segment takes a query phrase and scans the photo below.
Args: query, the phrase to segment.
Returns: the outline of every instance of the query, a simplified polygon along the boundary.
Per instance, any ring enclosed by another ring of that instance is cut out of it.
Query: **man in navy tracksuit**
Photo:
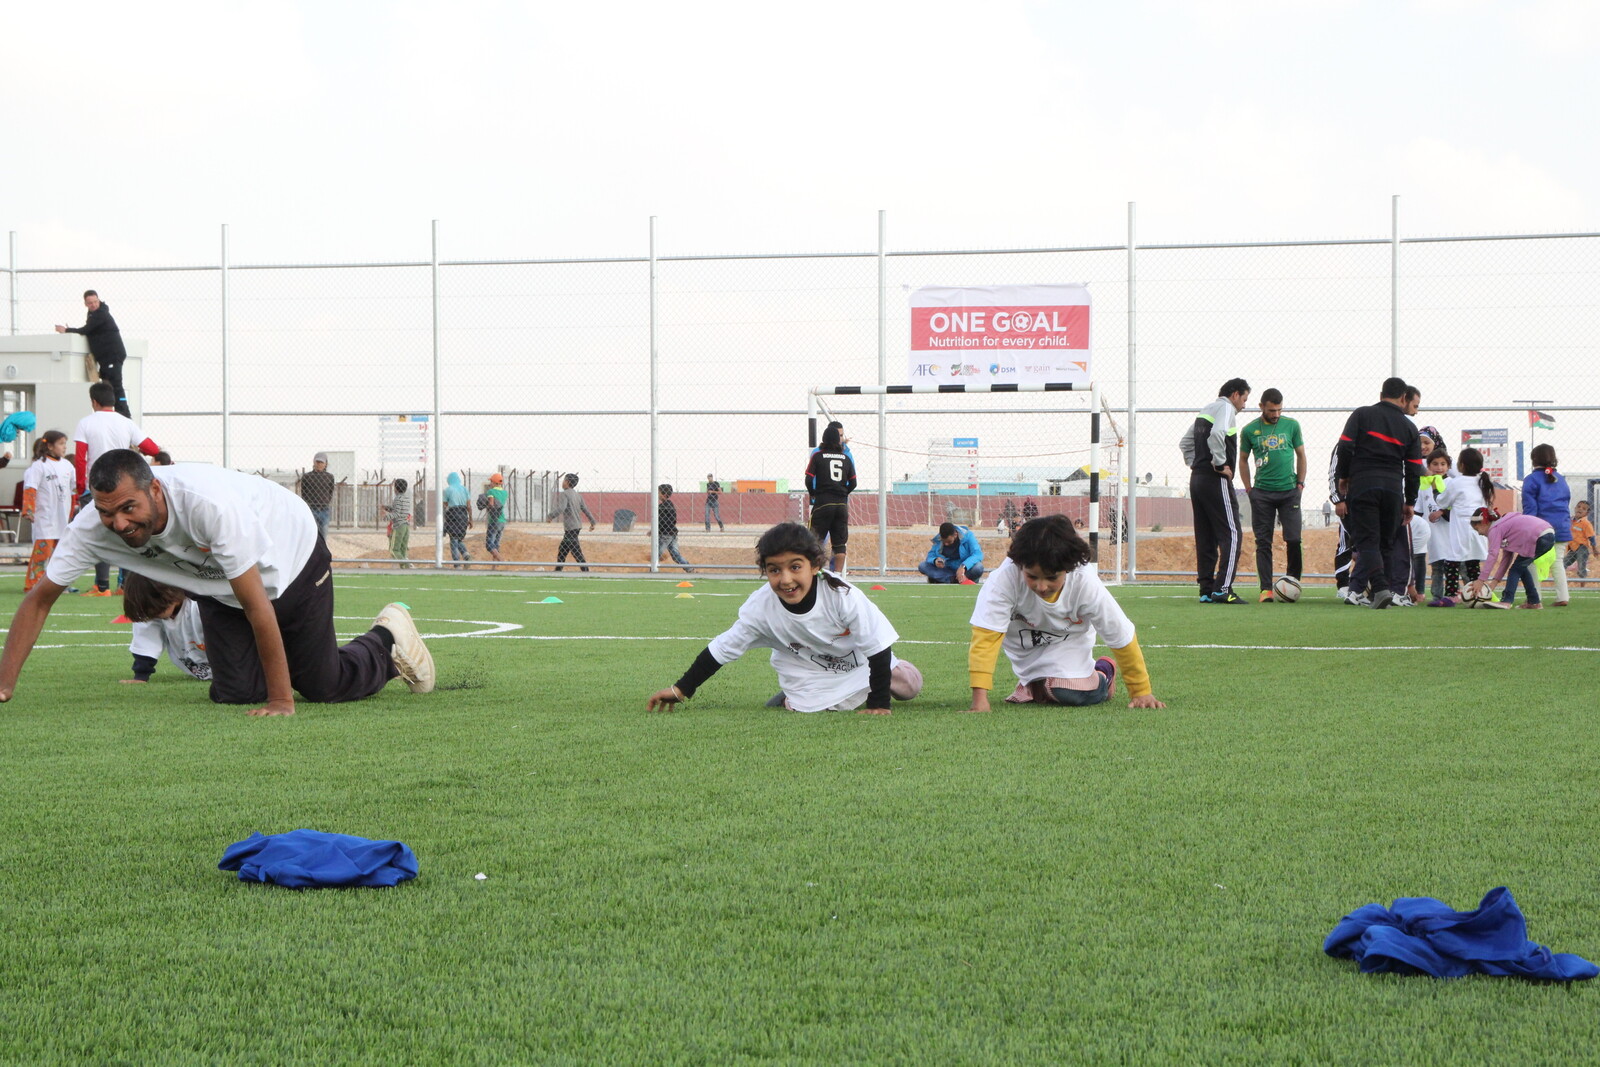
[[[1179,443],[1191,471],[1190,495],[1194,518],[1198,579],[1201,603],[1245,603],[1231,590],[1241,546],[1239,506],[1231,484],[1238,457],[1236,414],[1245,407],[1251,388],[1243,378],[1235,378],[1223,383],[1216,399],[1200,410],[1192,426]]]
[[[1337,484],[1347,510],[1346,523],[1356,556],[1349,586],[1352,598],[1370,590],[1371,607],[1387,608],[1405,590],[1409,576],[1409,556],[1393,551],[1397,538],[1404,537],[1413,512],[1423,469],[1419,432],[1403,408],[1407,384],[1397,376],[1384,380],[1379,403],[1356,409],[1348,419],[1338,445]]]

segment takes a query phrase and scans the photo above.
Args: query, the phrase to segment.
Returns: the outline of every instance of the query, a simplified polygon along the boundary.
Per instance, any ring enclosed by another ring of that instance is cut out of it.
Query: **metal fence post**
[[[438,223],[436,219],[431,221],[431,257],[430,268],[432,291],[432,367],[433,371],[432,394],[432,444],[434,459],[436,532],[435,537],[435,567],[443,567],[444,515],[443,489],[446,483],[443,465],[440,392],[441,388]]]
[[[1123,475],[1130,480],[1127,501],[1127,581],[1137,580],[1138,510],[1138,469],[1137,344],[1137,285],[1136,202],[1128,202],[1128,227],[1127,296],[1128,313],[1127,334],[1128,388],[1127,405],[1127,443]]]
[[[879,573],[886,575],[888,571],[888,542],[889,534],[887,504],[889,475],[888,471],[886,394],[880,392],[877,398],[879,474],[878,499],[879,551]],[[886,212],[882,208],[878,213],[878,385],[887,385],[886,213]]]
[[[220,269],[221,293],[221,361],[222,393],[222,467],[231,468],[231,409],[229,343],[229,301],[228,226],[224,222],[221,226]]]
[[[649,219],[649,287],[648,291],[650,384],[649,410],[650,474],[646,495],[646,503],[658,484],[659,452],[659,368],[657,308],[657,286],[656,217],[652,215]],[[651,556],[649,568],[651,573],[660,573],[660,524],[651,517]]]
[[[10,333],[14,335],[18,334],[18,314],[19,304],[17,282],[17,235],[15,231],[9,231],[9,295],[10,317]]]
[[[1398,299],[1400,252],[1399,213],[1400,196],[1396,193],[1392,198],[1391,270],[1391,365],[1390,376],[1398,377],[1398,348],[1399,314]]]

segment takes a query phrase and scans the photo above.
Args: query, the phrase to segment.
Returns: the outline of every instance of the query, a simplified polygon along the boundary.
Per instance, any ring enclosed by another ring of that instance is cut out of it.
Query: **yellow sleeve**
[[[973,625],[971,641],[969,648],[969,684],[973,689],[993,690],[993,673],[1004,635],[995,631]]]
[[[1152,689],[1146,665],[1136,635],[1127,645],[1111,650],[1130,696],[1135,697],[1152,694]]]

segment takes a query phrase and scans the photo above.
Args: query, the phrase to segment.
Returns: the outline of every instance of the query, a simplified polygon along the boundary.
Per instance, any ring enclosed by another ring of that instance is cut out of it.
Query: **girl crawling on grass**
[[[688,699],[722,666],[734,661],[753,648],[768,647],[782,690],[766,704],[802,712],[861,709],[862,714],[890,715],[890,699],[911,700],[922,689],[922,673],[909,662],[896,659],[891,648],[899,636],[880,609],[859,588],[823,568],[823,549],[807,526],[785,522],[763,533],[756,547],[758,565],[767,583],[744,602],[735,625],[711,641],[677,683],[656,692],[648,699],[647,710],[671,711],[678,702]]]
[[[973,712],[990,712],[989,698],[998,651],[1003,648],[1020,683],[1005,702],[1084,706],[1109,700],[1120,664],[1132,708],[1162,708],[1166,706],[1154,696],[1134,626],[1094,572],[1089,547],[1065,516],[1054,515],[1026,521],[1013,538],[1005,561],[982,583],[971,619],[972,635],[968,658]],[[1115,658],[1091,658],[1097,636],[1109,646]]]

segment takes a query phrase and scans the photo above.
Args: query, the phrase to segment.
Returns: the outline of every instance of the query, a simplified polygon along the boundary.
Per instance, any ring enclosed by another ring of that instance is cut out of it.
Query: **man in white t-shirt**
[[[89,395],[93,411],[78,422],[73,434],[74,448],[73,464],[76,474],[76,494],[83,500],[84,510],[88,509],[87,475],[90,468],[100,456],[113,449],[135,449],[149,456],[155,456],[160,449],[132,420],[115,409],[117,394],[110,384],[103,381],[90,386]],[[102,561],[95,563],[95,588],[84,596],[111,596],[109,567]]]
[[[414,692],[430,692],[434,683],[433,662],[403,604],[391,604],[380,613],[372,629],[340,648],[335,632],[330,557],[308,509],[294,493],[263,478],[201,464],[177,464],[153,470],[135,451],[117,448],[98,458],[88,476],[94,504],[75,518],[56,548],[43,580],[24,599],[13,620],[0,659],[0,702],[11,700],[23,666],[58,596],[88,564],[101,559],[187,592],[198,602],[212,668],[211,699],[218,703],[253,705],[252,715],[293,715],[295,690],[313,702],[342,702],[371,696],[398,674]]]

